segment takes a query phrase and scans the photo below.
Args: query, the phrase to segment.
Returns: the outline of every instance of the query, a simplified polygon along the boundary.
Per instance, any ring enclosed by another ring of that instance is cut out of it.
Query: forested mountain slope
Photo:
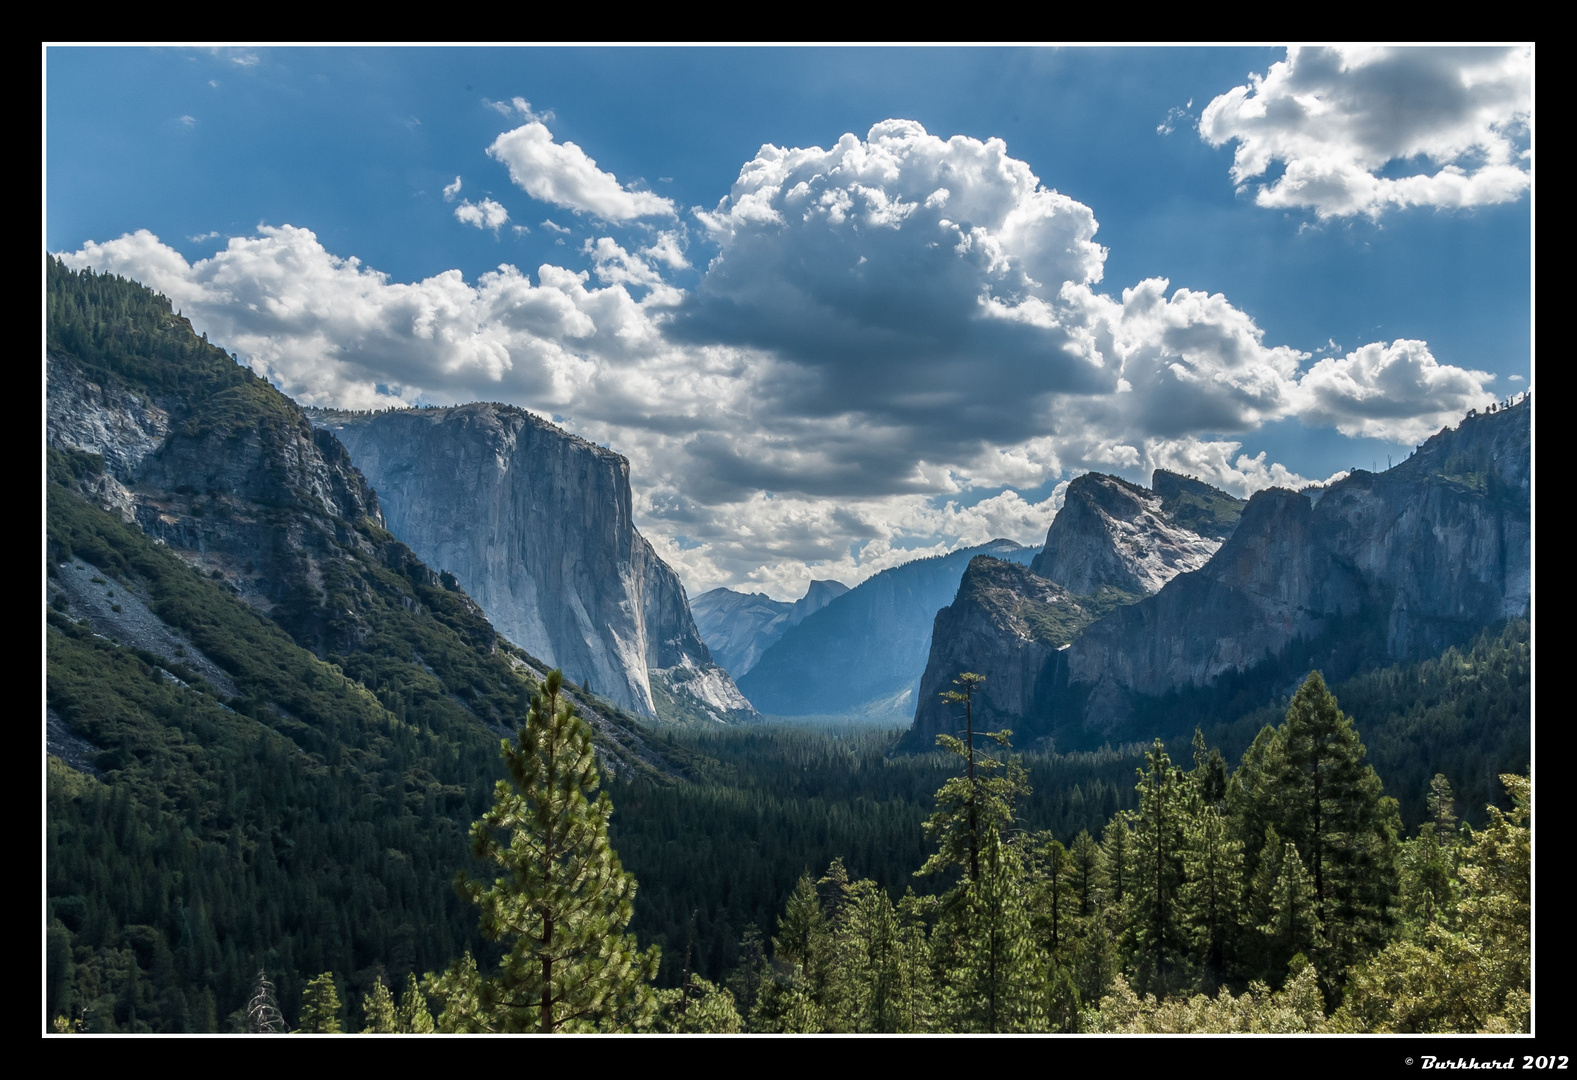
[[[326,969],[362,973],[381,964],[395,978],[446,962],[477,935],[449,882],[466,861],[465,833],[499,774],[498,739],[517,728],[542,665],[501,639],[452,578],[440,578],[384,529],[376,499],[332,435],[315,431],[292,401],[196,335],[165,299],[121,278],[68,271],[51,259],[48,268],[48,850],[49,1002],[54,1013],[90,1012],[97,1030],[211,1030],[242,1004],[258,967],[267,967],[290,1008],[306,976]],[[582,693],[577,701],[599,732],[601,757],[613,773],[674,774],[686,755],[654,745],[634,717]]]

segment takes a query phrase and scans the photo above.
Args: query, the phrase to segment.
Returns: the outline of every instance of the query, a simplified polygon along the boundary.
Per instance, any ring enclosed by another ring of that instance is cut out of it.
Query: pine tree
[[[1101,890],[1108,908],[1120,911],[1126,907],[1131,892],[1134,858],[1131,812],[1118,812],[1102,830],[1102,871]],[[1126,922],[1126,915],[1121,915],[1119,920]]]
[[[895,998],[896,1031],[908,1033],[933,1031],[937,1006],[931,947],[926,930],[926,916],[935,906],[933,897],[919,898],[910,887],[897,906],[899,925],[899,953],[898,976]]]
[[[1397,889],[1396,802],[1383,796],[1380,778],[1363,761],[1366,752],[1349,718],[1344,715],[1318,672],[1312,672],[1295,694],[1279,734],[1284,759],[1275,780],[1281,797],[1277,825],[1282,838],[1294,844],[1307,865],[1316,901],[1316,919],[1324,927],[1323,946],[1316,965],[1335,987],[1348,966],[1385,944],[1392,918],[1391,909]]]
[[[1075,866],[1072,858],[1064,846],[1048,832],[1039,832],[1030,837],[1027,845],[1033,884],[1032,900],[1033,922],[1042,951],[1055,963],[1065,963],[1071,954],[1074,925],[1080,904],[1075,882]]]
[[[1138,772],[1140,807],[1134,819],[1129,953],[1138,989],[1161,993],[1179,986],[1185,972],[1189,951],[1180,893],[1183,882],[1185,796],[1182,772],[1174,767],[1158,738],[1146,755],[1147,768]]]
[[[843,886],[845,898],[834,921],[835,953],[834,983],[838,985],[836,1009],[846,1017],[845,1029],[857,1032],[893,1032],[898,1030],[898,998],[902,959],[900,923],[897,912],[887,894],[874,880],[866,879]]]
[[[647,1022],[656,1006],[651,987],[659,959],[656,947],[639,953],[634,937],[626,934],[636,886],[609,844],[607,828],[612,806],[607,793],[595,794],[599,781],[590,731],[562,692],[562,674],[554,670],[532,698],[527,720],[516,742],[502,744],[510,779],[496,785],[494,805],[472,828],[473,852],[479,860],[495,862],[502,872],[487,889],[462,876],[458,888],[480,907],[483,933],[507,947],[497,975],[479,984],[480,1025],[487,1030],[540,1032],[614,1030]]]
[[[1256,929],[1269,941],[1274,967],[1290,964],[1300,954],[1306,955],[1316,949],[1322,927],[1316,912],[1316,893],[1295,844],[1287,840],[1283,845],[1277,864],[1277,871],[1265,904],[1266,921]],[[1267,859],[1263,865],[1268,868],[1272,863]]]
[[[362,1032],[366,1034],[391,1034],[400,1031],[395,1005],[391,994],[383,979],[379,977],[363,1003],[365,1022]]]
[[[965,764],[964,776],[950,778],[936,794],[937,809],[925,824],[926,835],[940,847],[919,872],[922,876],[960,867],[972,882],[980,875],[980,854],[986,834],[1009,827],[1016,803],[1028,792],[1027,775],[1016,757],[1003,761],[976,752],[972,715],[972,695],[986,677],[975,673],[965,673],[953,682],[964,689],[940,694],[947,702],[964,705],[964,739],[945,734],[937,735],[937,744],[958,756]],[[982,734],[1004,748],[1010,747],[1011,730]],[[1002,768],[1003,776],[991,775]]]
[[[739,962],[728,982],[728,988],[733,995],[740,1013],[747,1020],[753,1013],[765,979],[770,978],[770,968],[767,962],[760,929],[754,922],[746,927],[741,936],[739,946]]]
[[[773,956],[780,973],[777,977],[763,982],[759,997],[748,1018],[752,1030],[807,1033],[823,1031],[828,1018],[825,1007],[833,963],[833,942],[816,885],[807,871],[801,875],[778,920],[778,933],[772,939]]]
[[[1237,938],[1242,880],[1242,848],[1216,806],[1202,801],[1193,810],[1185,826],[1184,881],[1180,898],[1194,960],[1198,967],[1201,989],[1212,990],[1225,978]]]
[[[1078,898],[1078,913],[1080,917],[1088,917],[1096,910],[1100,879],[1103,871],[1103,857],[1101,848],[1086,829],[1082,829],[1069,848],[1072,861],[1073,885]]]
[[[960,962],[948,979],[943,1008],[957,1030],[993,1033],[1044,1029],[1043,972],[1025,899],[1027,876],[1017,851],[993,830],[986,833],[980,855],[980,878],[961,886],[962,904],[955,907],[953,917],[959,921]]]
[[[303,993],[301,1020],[298,1033],[338,1034],[342,1032],[340,1017],[341,1005],[332,972],[324,972],[309,981]]]
[[[425,993],[421,990],[414,971],[408,977],[406,989],[400,1000],[397,1022],[398,1030],[403,1033],[418,1034],[432,1033],[436,1028],[427,1003]]]
[[[1502,775],[1514,806],[1509,815],[1492,805],[1486,808],[1490,820],[1484,831],[1470,831],[1462,844],[1459,883],[1462,894],[1455,913],[1445,913],[1412,938],[1398,939],[1351,971],[1341,1008],[1333,1019],[1333,1027],[1348,1032],[1459,1032],[1512,1033],[1528,1031],[1531,1017],[1530,908],[1531,886],[1529,777]]]
[[[1403,845],[1401,859],[1401,891],[1403,911],[1409,933],[1415,935],[1437,921],[1449,920],[1455,909],[1455,895],[1453,886],[1458,850],[1453,796],[1447,778],[1438,773],[1432,780],[1426,802],[1431,819],[1421,826],[1417,837]]]

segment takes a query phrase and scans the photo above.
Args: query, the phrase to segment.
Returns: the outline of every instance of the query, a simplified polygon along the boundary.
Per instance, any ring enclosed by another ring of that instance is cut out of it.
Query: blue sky
[[[46,55],[46,247],[76,263],[117,270],[167,292],[196,324],[302,402],[362,406],[486,399],[520,403],[631,457],[640,526],[694,592],[720,584],[795,597],[813,576],[855,581],[904,558],[1003,535],[1038,544],[1070,476],[1092,468],[1143,481],[1157,465],[1187,471],[1243,493],[1385,462],[1468,409],[1527,389],[1531,375],[1531,50],[1041,49],[49,49]]]

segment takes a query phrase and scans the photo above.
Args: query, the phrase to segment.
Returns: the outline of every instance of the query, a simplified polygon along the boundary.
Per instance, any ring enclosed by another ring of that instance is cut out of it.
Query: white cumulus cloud
[[[1209,102],[1199,120],[1200,135],[1213,147],[1236,141],[1231,177],[1236,184],[1247,185],[1280,163],[1285,170],[1271,182],[1254,185],[1256,204],[1273,208],[1312,208],[1319,218],[1365,215],[1373,218],[1406,206],[1467,207],[1516,200],[1529,185],[1529,160],[1525,148],[1531,111],[1532,47],[1343,47],[1289,48],[1287,59]]]
[[[644,217],[673,217],[676,212],[672,201],[647,192],[626,190],[614,175],[597,168],[595,161],[573,142],[556,143],[544,123],[533,121],[498,136],[488,149],[488,154],[508,167],[512,181],[536,199],[578,212],[590,213],[611,222],[625,222]]]
[[[496,233],[499,228],[508,221],[508,212],[502,205],[485,197],[479,204],[464,199],[454,212],[456,219],[463,223],[472,225],[480,229],[491,229]]]
[[[1307,423],[1330,426],[1347,435],[1381,438],[1398,444],[1416,443],[1459,419],[1468,409],[1484,407],[1497,397],[1484,386],[1495,378],[1491,373],[1439,364],[1424,341],[1399,339],[1389,344],[1371,343],[1341,357],[1329,357],[1316,363],[1301,381],[1299,414]]]

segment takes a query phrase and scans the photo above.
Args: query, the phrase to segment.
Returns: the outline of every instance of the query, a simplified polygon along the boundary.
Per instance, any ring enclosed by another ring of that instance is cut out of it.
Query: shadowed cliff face
[[[522,409],[482,403],[452,408],[405,410],[366,415],[317,411],[313,421],[336,435],[377,491],[391,530],[430,564],[450,570],[504,636],[595,692],[644,716],[658,715],[665,694],[724,720],[732,713],[749,714],[751,708],[699,638],[680,582],[633,525],[627,461],[622,456],[573,436]]]
[[[113,381],[93,382],[74,358],[53,351],[47,358],[47,445],[85,451],[104,458],[104,473],[93,479],[95,499],[215,578],[287,629],[301,644],[321,654],[352,651],[372,631],[358,605],[337,608],[324,603],[324,580],[347,555],[383,558],[359,524],[384,525],[376,498],[338,443],[328,434],[314,432],[301,413],[264,383],[242,383],[195,408],[178,393],[157,394]]]
[[[1214,521],[1226,541],[1193,572],[1174,573],[1153,595],[1115,606],[1057,642],[1015,614],[1057,601],[1044,578],[1011,582],[1001,574],[966,574],[954,606],[940,613],[925,685],[933,694],[961,670],[984,673],[984,712],[992,726],[1012,727],[1027,736],[1084,732],[1089,738],[1146,737],[1153,732],[1127,729],[1163,695],[1210,686],[1226,674],[1279,671],[1275,664],[1327,662],[1306,653],[1315,643],[1348,666],[1430,657],[1505,618],[1527,616],[1531,603],[1530,406],[1524,402],[1435,435],[1408,460],[1383,474],[1358,472],[1324,490],[1302,494],[1273,488],[1233,507],[1167,473],[1155,476],[1161,514],[1142,490],[1101,477],[1075,503],[1076,481],[1036,569],[1054,568],[1084,586],[1143,582],[1145,568],[1163,564],[1171,535],[1183,520],[1204,544]],[[946,720],[923,692],[910,744],[927,745]]]
[[[1275,488],[1253,497],[1232,537],[1200,572],[1176,580],[1157,595],[1092,625],[1067,651],[1068,681],[1093,687],[1095,699],[1107,702],[1206,685],[1227,671],[1240,672],[1294,644],[1361,623],[1375,625],[1384,652],[1373,661],[1416,659],[1433,655],[1506,617],[1528,615],[1531,601],[1530,407],[1526,404],[1468,419],[1457,429],[1440,432],[1409,460],[1383,474],[1359,471],[1326,489],[1318,499]],[[1084,722],[1102,728],[1121,720],[1122,707],[1090,708]]]

